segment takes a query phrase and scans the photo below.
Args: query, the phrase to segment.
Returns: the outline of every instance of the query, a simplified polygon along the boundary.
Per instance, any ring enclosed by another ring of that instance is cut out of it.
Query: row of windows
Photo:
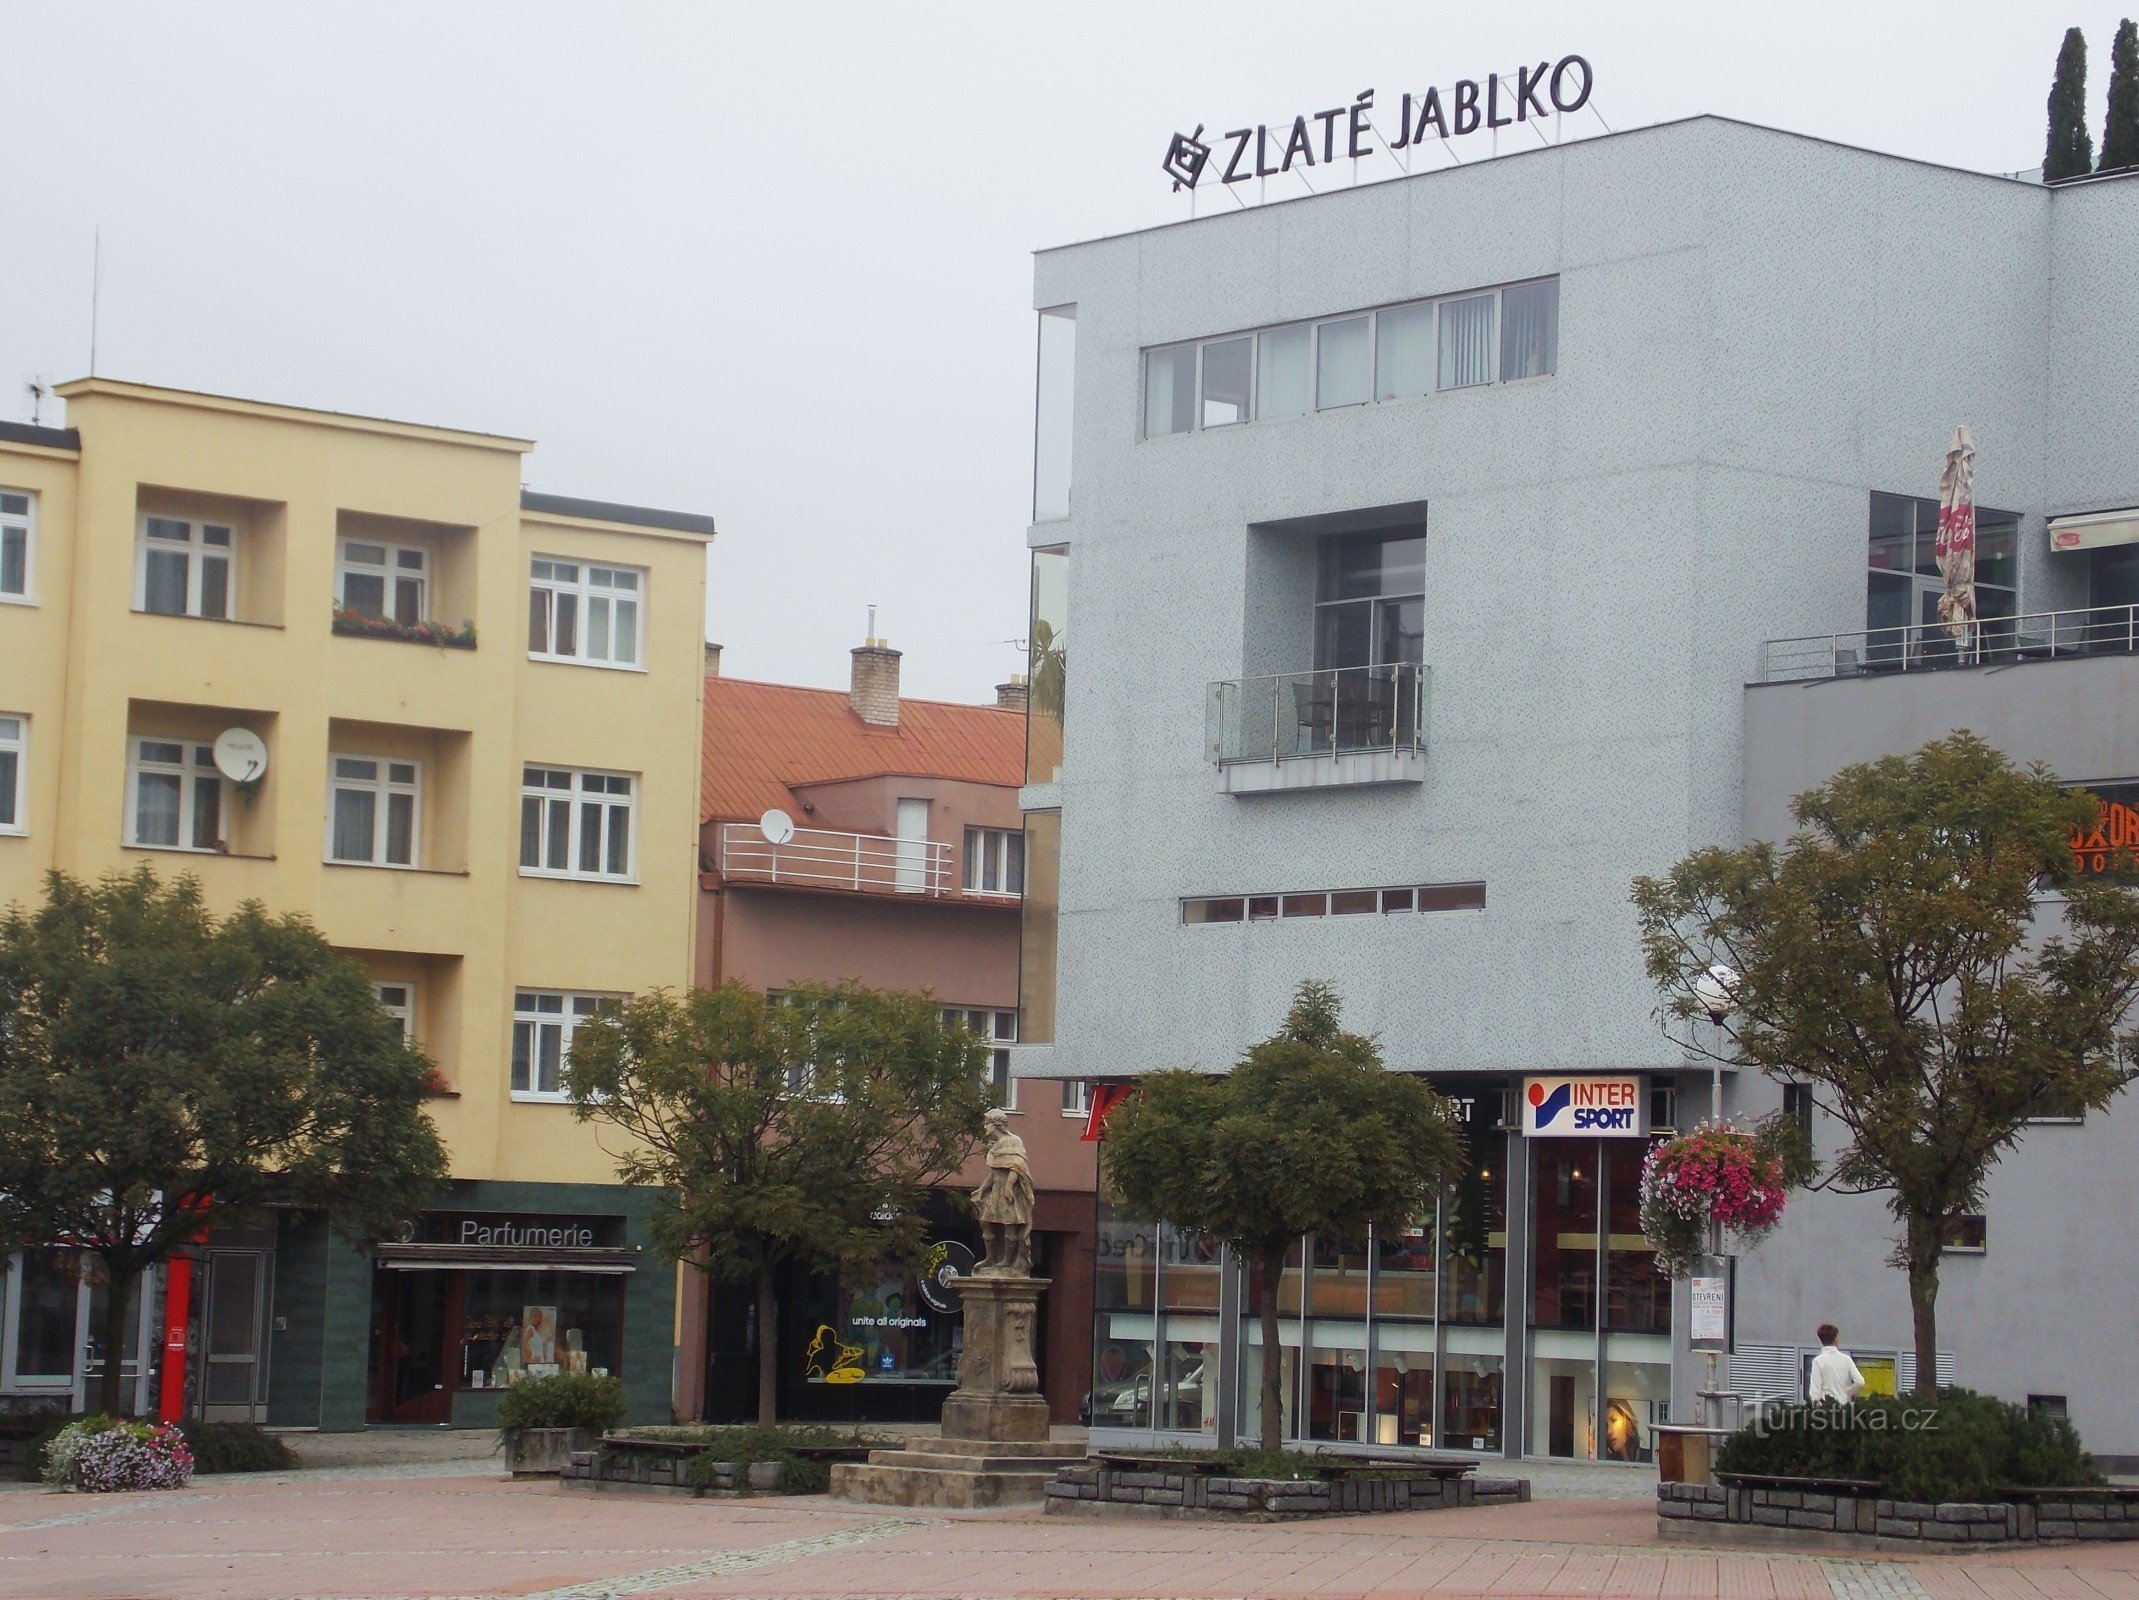
[[[1239,896],[1185,898],[1181,903],[1183,923],[1225,923],[1351,915],[1367,915],[1483,909],[1486,903],[1484,883],[1456,883]]]
[[[536,556],[530,565],[528,654],[542,660],[634,668],[642,664],[644,573],[638,569]],[[134,607],[147,613],[234,621],[243,538],[236,525],[205,518],[151,515],[142,517],[136,549]],[[458,621],[434,615],[434,553],[426,546],[341,537],[336,543],[335,610],[355,617],[407,626]],[[24,492],[0,491],[0,601],[31,602],[35,531],[35,498]]]
[[[1161,436],[1480,385],[1553,375],[1557,366],[1558,282],[1556,278],[1147,350],[1144,361],[1144,436]]]
[[[637,778],[631,774],[529,764],[523,767],[519,863],[522,875],[635,882]],[[125,841],[139,847],[217,853],[227,849],[227,781],[215,765],[213,743],[147,734],[129,740]],[[353,752],[331,754],[324,859],[339,864],[414,869],[422,867],[422,811],[426,768],[421,761]],[[21,834],[27,830],[26,796],[29,720],[22,715],[0,713],[0,833]]]

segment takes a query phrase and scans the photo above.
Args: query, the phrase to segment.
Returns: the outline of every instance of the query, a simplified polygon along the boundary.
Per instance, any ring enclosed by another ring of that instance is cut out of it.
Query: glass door
[[[259,1422],[265,1410],[265,1320],[268,1297],[268,1254],[262,1250],[220,1251],[209,1251],[203,1261],[203,1337],[200,1400],[202,1420],[213,1422]]]

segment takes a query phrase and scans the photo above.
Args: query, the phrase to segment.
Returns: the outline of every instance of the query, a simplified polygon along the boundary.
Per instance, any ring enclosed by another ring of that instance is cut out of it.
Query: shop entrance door
[[[201,1323],[203,1334],[200,1402],[203,1421],[256,1423],[263,1420],[266,1401],[265,1323],[268,1305],[268,1252],[255,1250],[211,1250],[204,1256],[202,1278],[204,1293]]]
[[[369,1421],[384,1423],[449,1424],[456,1377],[448,1335],[460,1326],[460,1275],[451,1272],[386,1270],[377,1273],[374,1326],[375,1391]]]

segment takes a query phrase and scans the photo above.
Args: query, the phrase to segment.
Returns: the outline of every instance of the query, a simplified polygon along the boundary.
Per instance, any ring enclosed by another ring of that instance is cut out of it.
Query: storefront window
[[[1598,1192],[1598,1141],[1538,1139],[1532,1142],[1532,1200],[1534,1267],[1531,1324],[1540,1329],[1595,1329],[1597,1316]]]
[[[1588,1460],[1595,1457],[1597,1411],[1595,1387],[1595,1339],[1590,1333],[1540,1327],[1533,1329],[1531,1372],[1532,1396],[1529,1453]]]
[[[1373,1323],[1373,1444],[1431,1446],[1434,1442],[1433,1409],[1437,1238],[1434,1226],[1420,1225],[1375,1236],[1372,1303]]]
[[[1614,1335],[1609,1338],[1605,1371],[1605,1405],[1601,1430],[1600,1449],[1603,1459],[1645,1463],[1655,1460],[1655,1427],[1669,1421],[1670,1349],[1668,1334],[1650,1335]]]
[[[502,1387],[525,1377],[541,1377],[557,1372],[619,1373],[622,1335],[623,1287],[620,1275],[479,1270],[461,1273],[461,1336],[456,1382],[460,1388]]]
[[[1606,1325],[1610,1330],[1634,1333],[1669,1333],[1671,1310],[1671,1279],[1657,1268],[1654,1250],[1642,1231],[1640,1220],[1640,1172],[1649,1145],[1644,1140],[1604,1141],[1608,1166],[1607,1288]]]
[[[1501,1446],[1504,1356],[1500,1353],[1498,1336],[1482,1329],[1453,1328],[1446,1330],[1447,1347],[1443,1368],[1443,1435],[1439,1442],[1443,1447],[1495,1453]]]
[[[71,1382],[74,1366],[79,1281],[73,1252],[53,1249],[33,1249],[23,1251],[16,1261],[15,1310],[15,1359],[12,1379],[23,1384]]]
[[[962,1319],[955,1309],[941,1313],[924,1298],[920,1278],[915,1269],[891,1262],[812,1280],[801,1309],[811,1331],[804,1355],[804,1379],[814,1384],[866,1384],[953,1383],[962,1339]]]
[[[1091,1421],[1097,1427],[1152,1427],[1153,1342],[1156,1334],[1156,1254],[1154,1230],[1121,1220],[1103,1192],[1096,1227],[1094,1363]]]
[[[1341,1249],[1328,1241],[1316,1240],[1309,1291],[1313,1312],[1308,1363],[1308,1436],[1315,1439],[1365,1442],[1367,1401],[1367,1313],[1370,1296],[1370,1253],[1364,1249]]]
[[[1193,1433],[1215,1430],[1220,1266],[1221,1248],[1211,1241],[1163,1227],[1158,1232],[1162,1262],[1158,1291],[1164,1309],[1160,1354],[1161,1367],[1156,1427]]]
[[[1281,1418],[1284,1437],[1299,1437],[1298,1383],[1304,1279],[1300,1246],[1295,1244],[1287,1254],[1278,1285]],[[1245,1436],[1254,1437],[1260,1430],[1260,1409],[1264,1367],[1261,1314],[1264,1274],[1260,1262],[1252,1259],[1246,1263],[1242,1321],[1244,1335],[1239,1426]]]
[[[1506,1141],[1498,1131],[1475,1121],[1465,1126],[1464,1137],[1469,1152],[1464,1171],[1444,1202],[1445,1258],[1441,1284],[1443,1321],[1475,1326],[1498,1326],[1503,1316],[1506,1245],[1505,1175],[1501,1163]]]

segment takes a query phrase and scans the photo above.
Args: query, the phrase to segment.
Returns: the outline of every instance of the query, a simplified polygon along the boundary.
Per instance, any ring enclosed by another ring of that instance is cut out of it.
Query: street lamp
[[[1717,1049],[1712,1054],[1711,1091],[1711,1122],[1721,1122],[1722,1115],[1721,1037],[1724,1021],[1734,1007],[1741,976],[1735,969],[1720,962],[1709,966],[1692,984],[1694,997],[1718,1031]]]

